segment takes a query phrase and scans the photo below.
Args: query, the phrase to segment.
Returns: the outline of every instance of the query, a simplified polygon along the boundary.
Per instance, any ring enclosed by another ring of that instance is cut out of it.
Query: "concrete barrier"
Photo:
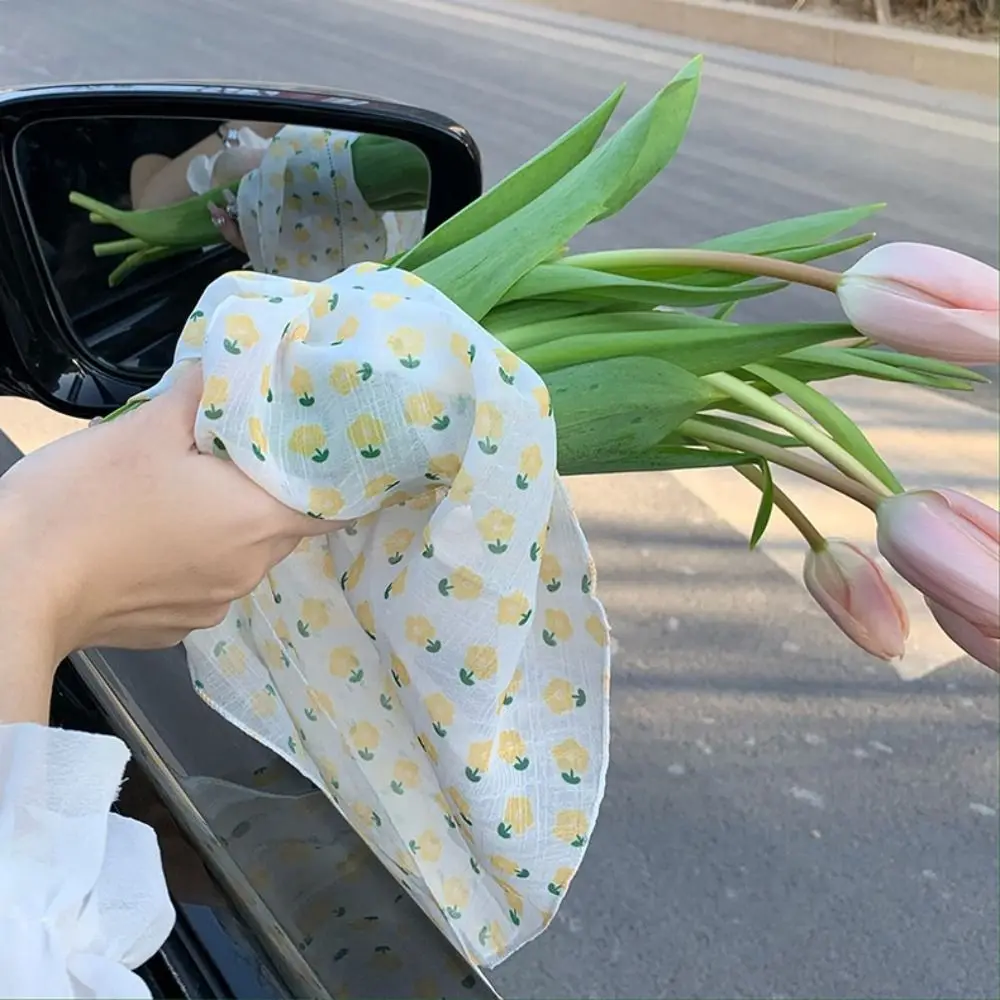
[[[996,97],[1000,91],[1000,47],[995,43],[956,38],[768,8],[727,0],[520,0],[527,3],[629,23],[677,35],[856,70],[907,79],[921,83]]]

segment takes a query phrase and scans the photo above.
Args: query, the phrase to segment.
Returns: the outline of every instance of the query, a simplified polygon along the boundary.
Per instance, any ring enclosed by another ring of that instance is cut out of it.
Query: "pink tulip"
[[[969,623],[989,638],[1000,638],[1000,513],[970,496],[948,489],[914,491],[885,499],[878,506],[878,546],[881,553],[899,574],[929,599]]]
[[[900,597],[885,578],[879,566],[859,549],[846,541],[831,538],[821,552],[809,551],[804,566],[804,582],[811,595],[836,624],[853,642],[872,655],[885,661],[903,657],[909,630],[909,618]]]
[[[847,318],[862,334],[899,351],[967,365],[996,363],[1000,354],[1000,274],[994,267],[953,251],[929,245],[913,243],[891,243],[873,249],[845,272],[836,291]]]
[[[926,604],[943,631],[970,656],[994,671],[1000,673],[1000,639],[989,637],[960,616],[925,597]]]

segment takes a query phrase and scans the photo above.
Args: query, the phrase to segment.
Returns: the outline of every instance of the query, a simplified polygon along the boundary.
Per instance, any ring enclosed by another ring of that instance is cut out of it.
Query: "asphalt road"
[[[812,606],[798,583],[726,525],[676,477],[573,482],[573,493],[601,573],[600,586],[618,638],[613,689],[613,756],[604,811],[584,866],[551,930],[491,976],[508,997],[994,997],[999,995],[997,685],[994,677],[962,660],[910,684],[853,649]],[[40,0],[0,2],[0,84],[119,78],[208,78],[316,83],[370,92],[435,108],[468,125],[481,145],[490,182],[525,160],[625,80],[632,84],[623,110],[635,109],[695,50],[709,57],[703,93],[689,139],[667,173],[633,206],[580,241],[580,246],[679,245],[780,217],[881,200],[880,237],[943,243],[996,264],[998,221],[996,103],[507,4],[288,0],[266,5],[223,0],[82,0],[58,5]],[[741,312],[746,318],[816,316],[833,305],[804,293],[750,303]],[[996,412],[994,389],[977,394],[976,405]]]

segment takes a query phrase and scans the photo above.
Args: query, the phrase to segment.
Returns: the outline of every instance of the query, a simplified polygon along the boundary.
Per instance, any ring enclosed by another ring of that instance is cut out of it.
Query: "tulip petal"
[[[953,308],[997,313],[1000,308],[1000,273],[994,268],[976,259],[948,249],[920,243],[898,242],[876,247],[864,255],[846,274],[879,279],[888,279],[911,288]]]
[[[991,638],[985,635],[973,625],[959,615],[929,599],[925,599],[927,606],[943,631],[960,647],[974,659],[996,672],[1000,673],[1000,638]]]

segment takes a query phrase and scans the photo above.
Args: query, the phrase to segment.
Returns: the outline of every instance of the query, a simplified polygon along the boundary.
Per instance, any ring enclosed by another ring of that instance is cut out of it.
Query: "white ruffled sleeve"
[[[167,891],[156,836],[149,826],[111,812],[130,753],[117,738],[25,724],[0,725],[0,997],[149,998],[149,990],[133,970],[155,954],[169,935],[175,916]]]

